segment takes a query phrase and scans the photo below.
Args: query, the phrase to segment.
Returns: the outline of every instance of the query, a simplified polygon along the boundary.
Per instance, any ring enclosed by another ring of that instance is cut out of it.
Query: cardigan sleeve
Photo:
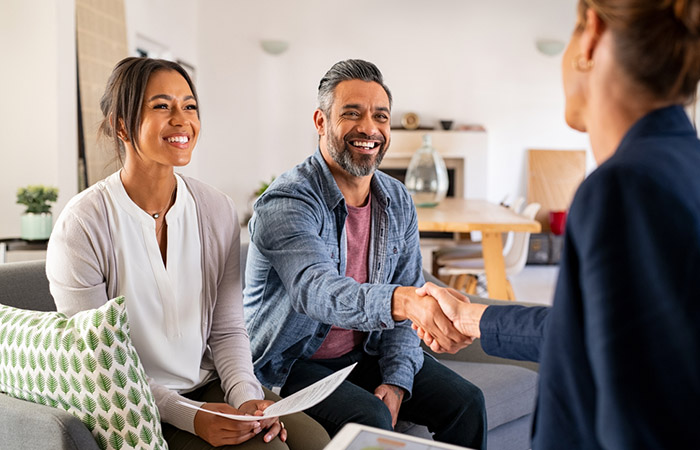
[[[205,314],[203,318],[202,332],[207,344],[201,366],[208,369],[215,368],[220,379],[226,402],[236,408],[246,401],[264,399],[264,393],[261,385],[254,375],[250,342],[244,319],[240,262],[240,229],[237,212],[233,201],[223,193],[208,185],[197,180],[181,175],[193,196],[196,203],[202,253],[202,262],[203,300],[205,304]]]
[[[207,247],[216,245],[222,248],[205,248],[209,254],[218,251],[221,267],[204,269],[221,275],[216,284],[215,296],[212,300],[213,305],[208,343],[211,348],[213,361],[220,379],[226,402],[237,408],[244,402],[254,399],[264,399],[264,393],[260,384],[254,374],[250,342],[244,318],[241,285],[240,254],[240,229],[238,223],[238,216],[231,200],[226,197],[224,206],[206,213],[208,217],[212,217],[212,224],[228,223],[230,227],[219,227],[218,234],[224,234],[218,242],[228,243],[223,246],[213,241],[215,231],[211,230],[208,237],[203,235]],[[222,217],[216,217],[218,213]]]
[[[109,298],[107,290],[107,279],[105,272],[106,260],[99,255],[104,255],[104,249],[99,247],[102,236],[91,233],[89,221],[79,213],[80,204],[72,203],[66,207],[57,220],[48,243],[46,258],[46,272],[50,285],[50,291],[56,304],[57,310],[70,316],[80,311],[97,308],[106,303]]]

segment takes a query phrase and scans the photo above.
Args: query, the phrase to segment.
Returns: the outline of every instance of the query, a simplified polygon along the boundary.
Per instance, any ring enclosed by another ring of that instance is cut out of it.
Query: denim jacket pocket
[[[387,265],[386,263],[385,280],[386,283],[391,283],[394,277],[394,273],[396,272],[398,263],[405,250],[405,241],[398,239],[389,239],[387,243],[386,255]]]

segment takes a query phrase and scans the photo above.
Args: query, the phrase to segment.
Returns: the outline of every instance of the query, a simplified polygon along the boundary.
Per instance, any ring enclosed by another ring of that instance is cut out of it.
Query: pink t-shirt
[[[346,276],[351,277],[359,283],[366,283],[368,279],[368,263],[371,226],[371,195],[366,205],[361,207],[347,206],[348,212],[345,225],[347,244]],[[339,357],[349,352],[361,344],[364,340],[366,333],[360,331],[344,329],[333,325],[322,345],[312,357],[312,359],[329,359]]]

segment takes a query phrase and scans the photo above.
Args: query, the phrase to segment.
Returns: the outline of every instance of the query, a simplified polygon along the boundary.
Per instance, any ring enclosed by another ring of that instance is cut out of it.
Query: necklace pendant
[[[154,219],[158,219],[160,216],[160,214],[159,213],[156,213],[152,214],[152,216]]]

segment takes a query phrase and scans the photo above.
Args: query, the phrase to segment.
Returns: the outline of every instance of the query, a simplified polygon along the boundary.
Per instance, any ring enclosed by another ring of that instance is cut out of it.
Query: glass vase
[[[416,206],[421,207],[435,207],[445,196],[449,186],[449,182],[446,167],[443,159],[432,145],[431,137],[428,133],[423,136],[423,144],[412,157],[407,170],[405,183],[408,190],[411,195]]]

